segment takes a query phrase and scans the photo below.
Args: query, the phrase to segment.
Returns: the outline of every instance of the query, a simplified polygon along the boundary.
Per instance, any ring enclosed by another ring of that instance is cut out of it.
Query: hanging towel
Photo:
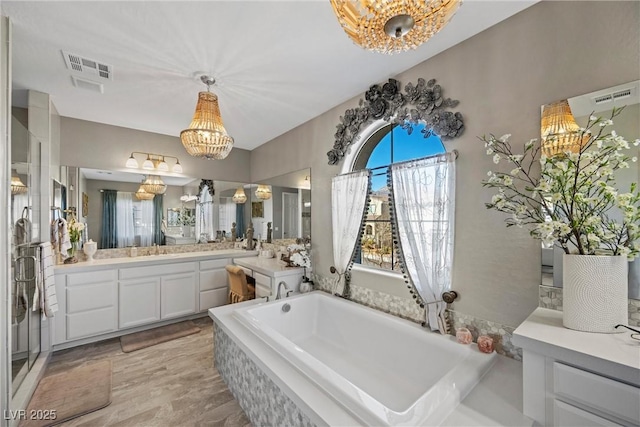
[[[54,313],[58,311],[58,306],[55,287],[53,251],[50,242],[45,242],[40,245],[40,257],[38,277],[36,289],[36,293],[40,293],[39,303],[39,307],[42,311],[42,315],[43,319],[47,317],[53,317]],[[34,310],[36,310],[36,303],[34,298]]]
[[[70,241],[70,237],[68,232],[67,221],[62,218],[58,218],[52,222],[51,231],[51,244],[60,251],[63,258],[67,258],[67,252],[72,246]]]
[[[30,221],[26,218],[21,218],[16,221],[14,229],[14,239],[16,245],[27,244],[30,240],[30,232],[31,228]]]

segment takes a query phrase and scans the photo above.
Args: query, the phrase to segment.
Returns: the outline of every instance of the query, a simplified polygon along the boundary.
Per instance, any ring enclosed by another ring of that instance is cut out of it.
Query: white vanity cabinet
[[[228,297],[228,275],[225,266],[232,263],[230,258],[221,259],[200,261],[199,266],[199,311],[205,311],[211,308],[226,304]]]
[[[196,312],[197,302],[196,285],[196,262],[185,262],[141,267],[124,268],[119,270],[119,301],[120,305],[119,314],[119,328],[126,328],[192,314]]]
[[[114,331],[118,329],[118,283],[116,270],[105,270],[96,272],[85,272],[66,274],[56,274],[56,292],[59,308],[54,317],[55,331],[53,341],[54,345],[63,342]]]
[[[630,333],[610,334],[587,333],[567,329],[562,326],[562,312],[539,308],[514,331],[513,343],[523,348],[523,412],[541,425],[554,426],[640,426],[640,345],[630,337]]]

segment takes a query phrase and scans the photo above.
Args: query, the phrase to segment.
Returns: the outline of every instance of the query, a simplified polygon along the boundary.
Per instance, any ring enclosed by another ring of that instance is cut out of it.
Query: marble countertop
[[[606,362],[623,375],[640,377],[640,341],[634,340],[630,337],[630,331],[614,334],[580,332],[566,328],[562,325],[562,312],[538,307],[513,333],[513,342],[524,349],[565,359],[577,358],[592,359]]]
[[[236,249],[224,249],[218,250],[195,252],[176,253],[161,255],[152,255],[132,257],[96,259],[90,262],[88,261],[79,262],[74,264],[62,264],[53,266],[55,273],[66,273],[96,270],[100,270],[113,268],[138,266],[158,264],[172,262],[195,261],[220,258],[255,257],[258,252]]]
[[[239,259],[234,259],[234,264],[244,267],[249,268],[260,273],[273,277],[279,277],[293,275],[304,274],[304,268],[300,267],[287,267],[284,261],[277,260],[276,258],[268,258],[253,256],[255,257],[247,257]]]
[[[444,421],[441,426],[467,426],[471,427],[492,426],[533,426],[533,421],[522,413],[523,384],[522,379],[522,363],[499,354],[492,368]],[[283,390],[290,390],[296,397],[291,399],[298,404],[295,399],[301,399],[300,405],[306,406],[305,402],[314,402],[314,407],[321,415],[324,422],[319,424],[356,426],[360,424],[350,413],[319,389],[310,385],[306,377],[295,369],[291,369],[290,365],[272,349],[238,322],[233,316],[233,311],[237,308],[264,303],[264,300],[252,300],[241,303],[209,309],[209,316],[220,323],[227,333],[236,337],[236,343],[264,370],[270,371],[276,376],[277,380],[268,375]],[[434,333],[426,330],[425,333]]]

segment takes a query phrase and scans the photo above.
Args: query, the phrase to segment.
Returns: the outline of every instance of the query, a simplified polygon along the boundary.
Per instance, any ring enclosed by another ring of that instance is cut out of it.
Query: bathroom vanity
[[[640,342],[631,338],[630,333],[606,334],[580,332],[564,328],[562,322],[562,312],[538,307],[513,333],[513,343],[523,348],[523,412],[541,425],[555,426],[576,425],[640,425]]]
[[[282,281],[290,291],[298,292],[304,273],[304,268],[300,267],[286,267],[284,263],[274,258],[252,257],[245,257],[243,258],[234,258],[234,264],[242,267],[246,275],[255,279],[256,298],[267,297],[271,298],[276,296],[278,291],[278,286]]]
[[[228,280],[225,268],[232,260],[256,256],[256,251],[230,250],[209,251],[95,260],[88,262],[55,266],[56,291],[59,309],[54,318],[53,344],[55,349],[67,348],[173,322],[177,319],[199,316],[210,308],[226,304],[228,295]]]

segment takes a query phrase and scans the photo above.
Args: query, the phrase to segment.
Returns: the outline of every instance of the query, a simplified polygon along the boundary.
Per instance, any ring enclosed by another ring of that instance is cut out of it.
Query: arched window
[[[366,168],[372,170],[370,200],[365,221],[365,235],[355,261],[361,265],[390,270],[399,271],[399,259],[394,250],[391,223],[389,212],[389,198],[390,190],[387,184],[387,172],[391,164],[430,156],[447,152],[439,136],[432,133],[425,138],[429,132],[422,124],[414,126],[411,134],[399,126],[387,125],[374,132],[362,146],[356,157],[353,168],[354,171]],[[368,232],[375,229],[375,234]]]

